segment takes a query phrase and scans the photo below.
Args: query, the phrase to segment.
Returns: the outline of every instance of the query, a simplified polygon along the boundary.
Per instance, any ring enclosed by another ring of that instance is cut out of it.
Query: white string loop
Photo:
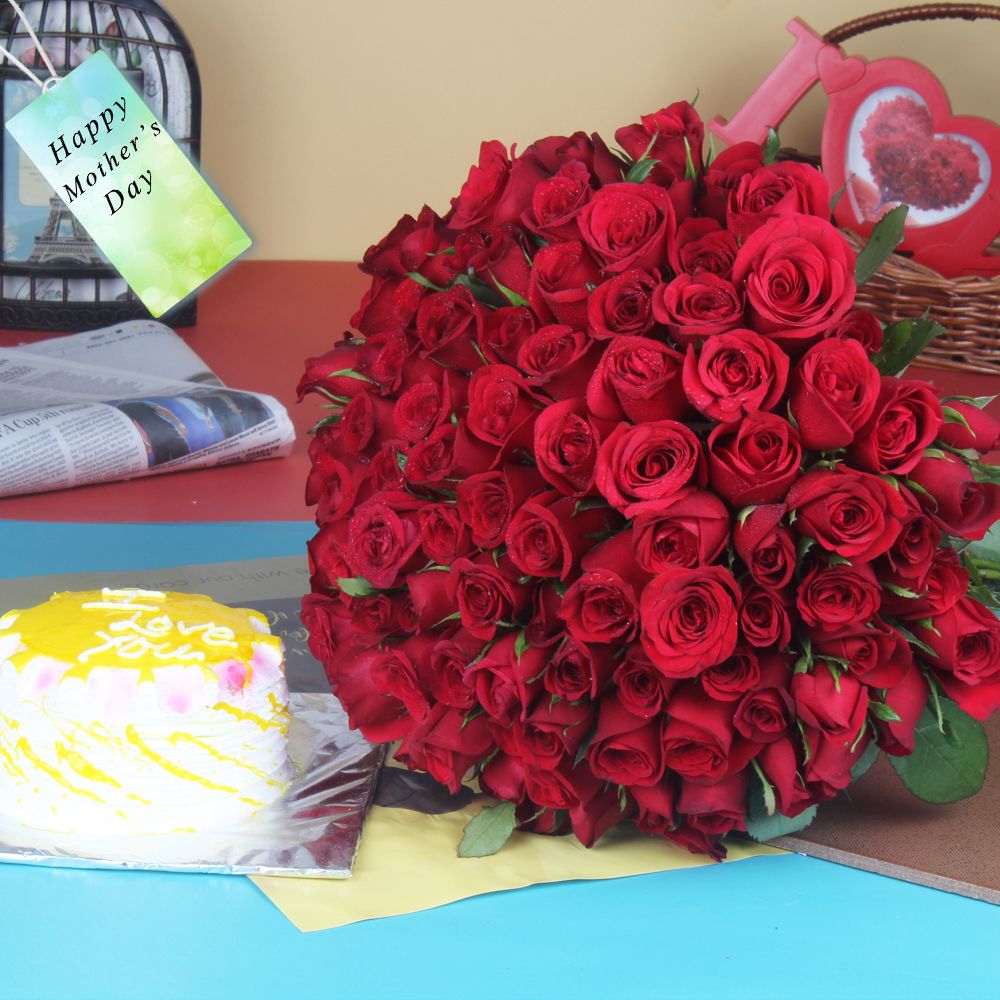
[[[23,24],[50,74],[49,78],[44,81],[31,69],[22,62],[7,49],[0,44],[0,55],[4,56],[45,92],[58,81],[59,77],[48,54],[42,45],[33,27],[16,0],[8,0],[8,1]]]

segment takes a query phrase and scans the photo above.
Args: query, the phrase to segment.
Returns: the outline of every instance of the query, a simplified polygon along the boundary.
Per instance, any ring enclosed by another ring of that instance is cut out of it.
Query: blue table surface
[[[211,998],[372,998],[546,998],[699,998],[975,1000],[1000,997],[1000,907],[799,856],[792,855],[615,880],[553,884],[469,899],[430,911],[309,934],[299,933],[248,880],[237,877],[46,869],[0,864],[0,999],[5,1000]],[[138,568],[301,553],[310,525],[280,522],[198,525],[68,525],[0,521],[0,577],[79,570]]]

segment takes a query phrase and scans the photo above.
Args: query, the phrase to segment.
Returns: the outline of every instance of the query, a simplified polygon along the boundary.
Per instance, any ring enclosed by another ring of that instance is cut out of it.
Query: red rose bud
[[[904,577],[890,576],[882,581],[889,584],[882,600],[882,607],[885,614],[902,619],[918,619],[945,612],[967,593],[969,585],[969,574],[961,564],[959,554],[949,546],[937,550],[928,571],[920,581],[912,581]],[[891,586],[910,592],[901,594],[892,590]]]
[[[486,793],[503,801],[519,803],[524,799],[526,793],[524,767],[523,761],[499,751],[484,765],[479,776],[479,784]]]
[[[565,701],[554,702],[543,697],[538,700],[522,724],[514,723],[515,740],[521,757],[529,768],[555,769],[562,762],[572,763],[585,738],[591,734],[596,716],[596,706],[589,702],[572,703]]]
[[[685,220],[678,228],[676,238],[670,249],[670,266],[676,274],[684,273],[694,275],[703,272],[714,274],[725,280],[731,280],[732,267],[739,247],[736,236],[721,227],[715,219],[706,217],[693,217]]]
[[[941,544],[941,531],[930,517],[922,513],[913,493],[905,487],[901,492],[909,509],[903,519],[900,534],[884,557],[895,579],[909,581],[901,585],[913,590],[911,583],[917,583],[925,577]]]
[[[587,404],[592,414],[601,419],[619,421],[625,419],[638,423],[683,417],[690,410],[681,390],[683,356],[661,342],[644,337],[619,336],[611,342],[593,371],[586,393]]]
[[[660,719],[649,721],[635,716],[626,709],[615,693],[601,699],[596,732],[587,754],[591,770],[595,777],[620,785],[645,786],[654,785],[662,779],[664,768],[662,738],[662,723]]]
[[[771,219],[752,234],[741,247],[733,267],[733,281],[737,289],[746,296],[748,326],[792,350],[806,347],[828,332],[853,305],[856,289],[854,277],[855,263],[854,254],[843,235],[829,222],[813,216],[789,216]]]
[[[757,653],[751,649],[737,647],[729,658],[701,673],[698,678],[706,695],[719,701],[738,701],[744,693],[759,686],[761,674]]]
[[[949,534],[972,540],[981,539],[1000,516],[1000,484],[974,482],[970,469],[956,455],[943,458],[925,458],[909,473],[908,480],[920,488],[914,491],[920,504],[937,525]]]
[[[677,804],[677,809],[695,829],[711,836],[724,836],[733,830],[746,830],[746,807],[749,781],[747,770],[725,776],[711,785],[686,781],[681,783]]]
[[[857,341],[862,347],[867,355],[877,354],[883,348],[884,334],[882,324],[874,314],[860,308],[852,308],[830,329],[828,337]]]
[[[984,720],[1000,707],[1000,622],[992,612],[974,599],[965,596],[947,611],[932,618],[932,630],[914,624],[914,631],[918,638],[935,651],[936,659],[924,658],[947,694],[967,713],[980,720]]]
[[[353,398],[343,411],[335,432],[339,452],[345,455],[359,455],[366,451],[374,436],[378,440],[397,438],[392,411],[392,403],[369,392],[362,392]]]
[[[521,220],[528,229],[544,237],[548,243],[579,239],[579,230],[576,220],[580,212],[592,195],[593,191],[590,184],[590,172],[585,163],[578,160],[572,160],[559,167],[553,176],[540,182],[532,193],[530,206],[522,215]]]
[[[762,166],[751,173],[744,174],[736,186],[730,190],[727,208],[727,227],[742,242],[770,218],[800,215],[810,215],[830,220],[830,193],[828,184],[819,170],[810,165],[793,161],[784,161]]]
[[[856,466],[881,474],[902,475],[912,470],[922,458],[924,449],[936,439],[943,422],[942,408],[934,388],[930,383],[901,380],[893,377],[882,376],[879,396],[872,419],[856,439],[849,451],[849,460]]]
[[[800,615],[809,628],[823,632],[842,632],[870,621],[879,610],[882,590],[870,566],[866,564],[847,564],[825,565],[818,561],[799,583],[796,602]]]
[[[719,424],[708,437],[708,463],[710,480],[714,489],[734,507],[774,503],[782,501],[798,477],[802,451],[797,433],[787,421],[773,413],[753,413],[736,424]]]
[[[710,699],[695,686],[676,689],[671,699],[668,710],[668,720],[663,737],[664,759],[667,767],[689,781],[710,784],[739,771],[747,764],[757,747],[738,738],[733,727],[731,705]]]
[[[806,727],[803,737],[811,747],[811,758],[804,764],[803,775],[807,788],[814,797],[813,802],[831,798],[849,785],[852,779],[851,770],[868,748],[870,739],[867,735],[855,743],[854,739],[827,736],[820,730]]]
[[[305,498],[307,505],[316,505],[316,520],[319,525],[342,518],[351,510],[368,475],[367,463],[359,457],[338,456],[335,431],[331,426],[319,428],[308,445],[308,453],[311,465],[306,487]]]
[[[415,636],[398,645],[384,647],[372,662],[370,667],[373,686],[379,693],[396,698],[404,704],[409,715],[418,722],[426,717],[431,708],[425,677],[427,658],[434,643],[433,635],[424,634]]]
[[[652,295],[660,279],[646,271],[631,269],[602,282],[591,292],[587,305],[589,332],[597,340],[610,340],[623,336],[639,337],[649,332],[654,324],[652,309]]]
[[[534,442],[533,453],[540,475],[559,491],[568,496],[581,498],[592,492],[598,456],[605,424],[590,416],[584,399],[578,398],[561,401],[547,406],[540,414],[534,425]]]
[[[701,444],[688,426],[672,420],[662,420],[635,426],[620,423],[601,445],[596,467],[596,487],[614,508],[622,510],[633,503],[648,500],[660,500],[675,494],[690,483],[703,486],[705,482],[705,467]]]
[[[536,330],[537,325],[534,315],[531,310],[523,306],[508,306],[487,311],[483,321],[483,327],[480,343],[484,354],[490,363],[515,365],[521,343]]]
[[[806,725],[822,731],[829,737],[852,741],[860,732],[865,722],[868,706],[868,689],[851,674],[835,674],[834,669],[821,662],[816,664],[811,673],[796,673],[792,679],[791,689],[795,702],[796,713]]]
[[[455,561],[449,569],[448,593],[459,610],[463,626],[476,636],[488,640],[494,637],[498,622],[515,620],[528,604],[530,588],[517,582],[518,571],[501,560],[499,568],[494,562],[492,555],[484,554],[473,561],[463,557]]]
[[[527,796],[537,805],[551,809],[570,810],[577,808],[583,800],[591,798],[603,784],[592,775],[584,763],[574,767],[572,761],[564,761],[558,768],[553,769],[525,766],[525,781]]]
[[[875,722],[878,732],[876,741],[881,749],[892,755],[899,756],[912,753],[915,745],[915,731],[917,723],[928,701],[929,688],[921,670],[912,664],[900,679],[886,691],[884,701],[899,718],[891,722],[876,717]]]
[[[419,567],[424,560],[420,548],[420,528],[418,512],[427,503],[402,492],[384,492],[376,495],[356,509],[349,522],[346,557],[353,576],[362,577],[374,587],[384,590],[393,587],[401,576]]]
[[[346,556],[343,521],[336,521],[322,525],[316,535],[307,542],[307,550],[311,588],[318,592],[339,592],[338,578],[352,576],[352,571],[347,562]]]
[[[640,831],[657,836],[666,836],[676,825],[675,813],[676,781],[674,776],[667,773],[660,782],[649,786],[636,786],[630,791],[636,803],[638,812],[636,822]]]
[[[684,365],[683,383],[685,393],[694,407],[714,421],[731,422],[756,411],[774,409],[784,393],[789,364],[787,355],[772,342],[745,329],[716,335],[705,342],[699,354],[693,345],[689,346]]]
[[[410,447],[404,454],[405,461],[404,480],[409,487],[441,487],[446,479],[452,476],[456,463],[456,455],[455,451],[456,437],[455,427],[448,424],[439,426],[425,439]]]
[[[727,507],[713,494],[705,491],[686,489],[670,497],[631,505],[625,509],[625,516],[634,520],[632,531],[636,559],[640,566],[651,574],[656,574],[673,565],[691,567],[713,563],[729,541],[730,517]]]
[[[786,503],[789,510],[799,512],[793,526],[799,535],[813,538],[824,549],[856,562],[868,562],[887,551],[894,543],[901,530],[900,519],[908,514],[906,504],[898,490],[879,477],[849,470],[842,464],[831,470],[820,469],[808,472],[795,482],[788,494]]]
[[[396,758],[411,767],[427,771],[437,781],[446,786],[454,795],[461,789],[463,776],[490,753],[492,745],[485,718],[479,717],[469,721],[462,712],[439,705],[425,719],[410,730],[396,754]]]
[[[442,637],[438,637],[430,653],[427,683],[432,696],[437,701],[448,706],[466,711],[472,708],[475,703],[474,683],[466,679],[467,666],[483,651],[484,642],[464,629],[459,629]]]
[[[777,811],[786,817],[795,817],[815,803],[817,798],[802,784],[800,776],[802,761],[799,734],[795,734],[764,745],[759,755],[755,758],[775,792]]]
[[[516,446],[530,442],[530,433],[538,408],[521,373],[513,367],[502,365],[488,365],[475,371],[469,383],[468,408],[465,425],[476,438],[497,448],[503,448],[511,441]]]
[[[454,602],[448,569],[429,569],[406,575],[405,583],[417,618],[417,627],[422,630],[434,628],[454,613]]]
[[[488,284],[501,285],[521,296],[527,295],[530,271],[530,265],[521,246],[518,231],[508,225],[470,228],[456,236],[454,247],[458,271],[466,273],[473,271]]]
[[[477,699],[489,717],[504,727],[509,727],[516,719],[525,720],[530,706],[541,689],[541,675],[545,668],[547,654],[542,650],[529,647],[518,656],[515,634],[508,634],[498,641],[482,658],[468,667],[467,679],[475,685]]]
[[[630,818],[635,811],[632,801],[628,800],[623,807],[619,794],[619,790],[614,786],[596,781],[590,788],[594,791],[588,798],[581,797],[580,804],[569,809],[569,817],[574,835],[586,847],[591,847],[609,830],[619,823]],[[582,763],[577,770],[587,773],[589,769],[587,763]]]
[[[482,323],[482,308],[464,287],[458,287],[448,291],[432,292],[424,298],[417,313],[416,332],[422,346],[420,357],[432,358],[441,364],[471,372],[480,366],[481,360],[472,345],[480,338]]]
[[[418,442],[439,425],[445,422],[450,414],[460,409],[465,400],[464,380],[452,372],[444,372],[440,381],[426,379],[414,383],[399,396],[392,410],[392,422],[395,433],[408,444]]]
[[[675,339],[684,344],[692,344],[743,325],[743,303],[741,295],[730,281],[708,272],[700,272],[696,275],[682,273],[667,284],[659,285],[653,295],[653,313],[655,318],[666,326]]]
[[[560,323],[578,330],[586,329],[589,288],[600,281],[600,273],[597,265],[577,239],[563,243],[554,243],[540,249],[534,257],[530,280],[528,297],[533,311],[544,322]]]
[[[621,175],[621,161],[612,154],[601,137],[595,133],[589,137],[579,130],[571,136],[551,136],[532,143],[529,150],[548,172],[555,173],[563,164],[579,161],[587,167],[595,184],[606,184],[618,180]]]
[[[598,345],[588,334],[574,330],[568,326],[555,324],[541,327],[523,341],[518,353],[517,365],[524,374],[528,385],[535,390],[541,390],[555,400],[584,396],[594,366]]]
[[[301,607],[301,616],[308,633],[308,645],[313,654],[323,665],[329,676],[336,652],[342,643],[352,638],[350,612],[341,599],[310,593],[303,597]]]
[[[789,583],[795,571],[797,554],[794,540],[789,529],[780,524],[786,512],[784,504],[767,504],[754,507],[742,521],[738,520],[732,534],[734,550],[749,571],[755,582],[766,588],[781,589]]]
[[[543,679],[545,689],[553,695],[569,701],[576,701],[586,698],[596,702],[611,680],[617,661],[614,656],[618,650],[618,646],[580,643],[568,635],[552,656]]]
[[[658,162],[650,178],[657,183],[668,186],[685,177],[689,157],[700,174],[704,126],[692,103],[684,101],[674,103],[650,115],[643,115],[640,123],[621,127],[615,133],[616,141],[634,162],[645,156]]]
[[[746,642],[755,647],[781,649],[787,646],[790,641],[792,628],[789,603],[784,592],[764,588],[756,584],[752,584],[744,588],[738,616],[740,628]]]
[[[995,450],[1000,444],[1000,421],[989,413],[972,404],[951,400],[944,404],[954,413],[946,416],[937,438],[946,445],[961,450],[971,449],[982,455]],[[964,420],[964,424],[954,419],[956,414]]]
[[[417,617],[409,594],[398,594],[376,594],[369,597],[352,599],[350,608],[351,626],[359,643],[367,645],[374,645],[395,632],[412,632],[417,624]]]
[[[809,349],[792,372],[789,388],[790,410],[796,421],[803,444],[807,448],[820,451],[844,448],[853,442],[856,435],[873,414],[880,392],[880,375],[868,358],[864,348],[857,341],[831,338],[821,341]]]
[[[531,617],[525,629],[525,636],[529,645],[537,647],[552,647],[567,637],[564,627],[558,616],[562,603],[562,595],[553,580],[539,582],[535,585],[531,600]]]
[[[373,679],[373,671],[379,661],[392,656],[392,647],[382,650],[345,644],[339,647],[333,661],[326,664],[328,678],[334,693],[346,709],[352,729],[360,729],[367,739],[373,742],[391,742],[403,738],[415,724],[401,700],[378,690]]]
[[[559,615],[565,622],[570,635],[580,643],[618,643],[631,641],[637,633],[639,613],[636,589],[617,573],[606,568],[583,572],[565,593]]]
[[[847,661],[849,670],[863,683],[874,688],[890,688],[899,682],[914,659],[908,641],[897,631],[877,617],[864,624],[852,626],[842,632],[832,635],[817,633],[813,639],[813,654],[818,661],[826,657]],[[883,603],[887,595],[883,593]]]
[[[421,510],[418,514],[421,538],[421,547],[431,562],[448,565],[457,557],[468,554],[473,548],[468,529],[462,521],[455,504],[439,503],[429,505]]]
[[[730,656],[735,648],[737,633],[737,608],[740,598],[739,587],[729,572],[721,567],[709,566],[691,569],[670,567],[650,582],[641,593],[642,645],[653,664],[668,678],[693,677]]]
[[[514,510],[518,509],[527,499],[544,488],[545,484],[534,467],[505,463],[500,470],[472,475],[457,485],[457,509],[464,523],[468,524],[474,545],[483,549],[497,548],[502,542]]]
[[[660,714],[675,682],[668,680],[652,664],[641,647],[632,643],[614,673],[614,681],[621,704],[628,711],[639,718],[648,719]]]
[[[495,209],[505,189],[510,173],[510,161],[505,147],[499,141],[481,142],[478,165],[472,166],[457,198],[452,201],[453,210],[446,220],[450,228],[457,230],[492,221]]]
[[[595,537],[610,530],[612,523],[620,523],[620,518],[607,508],[576,511],[578,502],[553,490],[537,495],[518,509],[511,520],[505,539],[509,558],[523,573],[536,577],[550,577],[566,580],[577,565],[581,556],[593,547]]]
[[[720,153],[705,170],[704,177],[705,194],[698,205],[702,215],[713,217],[723,226],[726,222],[726,210],[729,194],[740,182],[743,176],[756,170],[762,165],[763,159],[762,147],[761,143],[745,141],[737,143]]]
[[[755,743],[769,743],[779,739],[787,733],[795,714],[789,688],[791,672],[784,658],[772,655],[765,660],[758,685],[743,696],[734,714],[734,726],[745,738]]]
[[[615,183],[606,185],[597,191],[578,216],[578,222],[583,240],[608,274],[618,273],[631,269],[659,271],[666,259],[667,249],[676,229],[674,204],[664,189],[654,184]]]

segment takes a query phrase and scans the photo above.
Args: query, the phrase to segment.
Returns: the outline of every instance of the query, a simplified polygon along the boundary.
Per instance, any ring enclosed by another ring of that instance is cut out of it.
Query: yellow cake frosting
[[[288,708],[280,639],[270,634],[266,618],[255,611],[225,607],[202,595],[129,589],[57,593],[47,603],[0,615],[0,820],[58,832],[116,831],[149,833],[218,828],[238,822],[281,796],[292,774],[287,754]]]

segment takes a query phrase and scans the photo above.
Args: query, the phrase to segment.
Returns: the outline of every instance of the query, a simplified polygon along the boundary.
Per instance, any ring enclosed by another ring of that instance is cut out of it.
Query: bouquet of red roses
[[[888,328],[854,305],[856,281],[870,275],[899,239],[905,208],[891,213],[858,258],[830,220],[831,195],[822,174],[808,164],[774,161],[778,143],[740,144],[704,162],[702,124],[690,103],[677,103],[618,131],[619,152],[583,133],[539,140],[518,156],[489,141],[448,213],[407,216],[363,258],[372,282],[342,343],[309,363],[299,390],[324,396],[331,411],[315,427],[306,500],[317,507],[318,532],[309,544],[312,592],[302,604],[311,644],[354,725],[373,741],[401,741],[396,758],[455,789],[470,774],[503,803],[478,816],[463,845],[467,854],[494,851],[515,826],[546,833],[571,831],[588,847],[619,820],[718,858],[729,831],[748,831],[760,840],[801,827],[883,749],[912,791],[938,802],[974,793],[982,781],[987,755],[980,720],[1000,706],[1000,627],[964,547],[1000,517],[996,471],[980,460],[998,441],[1000,426],[974,398],[940,399],[932,385],[898,376],[939,327],[923,318]]]

